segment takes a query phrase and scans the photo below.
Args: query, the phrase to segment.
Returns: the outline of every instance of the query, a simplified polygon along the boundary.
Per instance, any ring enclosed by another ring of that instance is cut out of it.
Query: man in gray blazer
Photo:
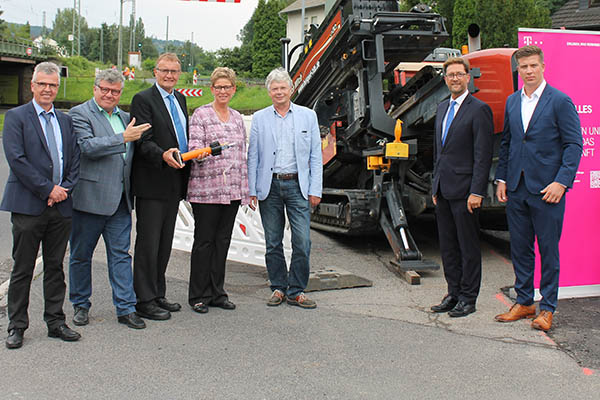
[[[130,121],[130,115],[117,107],[124,84],[124,77],[117,70],[109,69],[98,72],[93,87],[94,97],[85,103],[75,107],[70,111],[78,144],[81,151],[80,180],[73,190],[73,206],[72,229],[70,242],[69,297],[74,307],[74,325],[87,325],[92,291],[91,274],[91,262],[94,251],[101,234],[105,242],[110,283],[112,287],[113,301],[116,307],[118,322],[135,329],[145,329],[145,322],[135,313],[136,297],[133,286],[132,261],[130,254],[131,213],[133,206],[130,181],[131,165],[134,149],[132,142],[140,138],[143,132],[150,128],[150,124],[135,125],[135,118]]]

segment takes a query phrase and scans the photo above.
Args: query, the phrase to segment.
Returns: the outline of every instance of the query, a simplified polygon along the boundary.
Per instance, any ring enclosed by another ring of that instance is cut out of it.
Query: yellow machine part
[[[397,120],[395,128],[395,139],[393,143],[387,143],[385,150],[385,158],[397,158],[408,159],[409,155],[409,145],[401,142],[402,132],[402,120]]]
[[[381,156],[368,156],[367,159],[367,169],[370,170],[376,170],[389,171],[390,165],[391,167],[391,162],[390,160],[386,160],[385,157]]]

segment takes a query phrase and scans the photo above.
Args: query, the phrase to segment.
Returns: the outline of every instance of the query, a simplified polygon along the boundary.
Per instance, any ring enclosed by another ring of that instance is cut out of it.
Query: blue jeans
[[[109,279],[112,289],[113,302],[116,306],[117,316],[122,316],[135,312],[136,298],[133,286],[132,259],[129,253],[131,226],[132,228],[131,215],[123,198],[117,210],[112,216],[104,216],[73,210],[70,245],[69,286],[69,298],[73,305],[89,309],[91,305],[90,299],[92,292],[92,284],[91,265],[94,251],[101,234],[104,239],[106,249]]]
[[[304,291],[308,283],[310,270],[309,263],[311,242],[310,241],[310,202],[303,197],[297,180],[278,180],[274,178],[271,185],[268,197],[260,203],[260,213],[265,235],[266,249],[265,259],[269,278],[271,285],[271,290],[280,290],[288,296],[293,298]],[[283,239],[285,224],[284,208],[291,227],[292,256],[289,273],[286,266],[283,248]]]

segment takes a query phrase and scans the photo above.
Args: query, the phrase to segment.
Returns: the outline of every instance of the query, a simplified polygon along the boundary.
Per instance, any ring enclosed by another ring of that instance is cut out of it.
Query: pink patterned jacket
[[[246,130],[240,113],[230,108],[230,119],[226,124],[220,120],[212,106],[208,104],[200,107],[195,110],[190,120],[189,135],[189,150],[207,147],[214,141],[218,141],[222,144],[229,143],[235,143],[234,147],[223,150],[222,154],[217,156],[209,156],[200,162],[193,161],[187,195],[187,200],[192,203],[219,204],[228,204],[232,201],[241,200],[242,205],[249,204],[248,176],[246,158],[247,154],[246,145]]]

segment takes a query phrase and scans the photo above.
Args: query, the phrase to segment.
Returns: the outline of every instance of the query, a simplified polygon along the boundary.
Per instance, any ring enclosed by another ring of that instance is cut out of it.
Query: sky
[[[193,32],[193,42],[206,50],[214,50],[233,47],[239,45],[236,36],[250,18],[259,0],[243,0],[239,3],[220,3],[174,0],[136,0],[136,19],[142,18],[147,36],[152,36],[164,40],[166,36],[167,15],[169,19],[169,40],[191,40]],[[19,23],[28,22],[32,25],[43,26],[43,12],[46,11],[46,27],[51,29],[57,9],[73,8],[74,0],[0,0],[0,9],[4,11],[1,18],[8,22]],[[98,27],[104,22],[109,25],[119,23],[120,0],[81,0],[81,14],[85,19],[89,27]],[[123,7],[123,23],[127,25],[132,8],[132,0],[126,0]]]

